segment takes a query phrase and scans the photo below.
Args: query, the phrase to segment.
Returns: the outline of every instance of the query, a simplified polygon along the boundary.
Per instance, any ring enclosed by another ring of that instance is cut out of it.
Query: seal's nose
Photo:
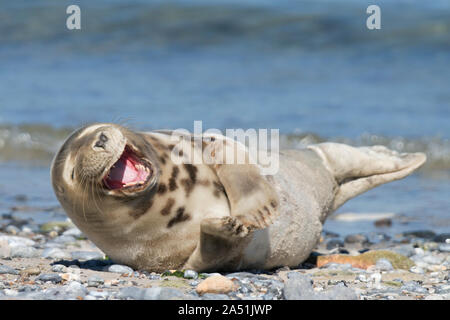
[[[97,147],[105,149],[105,144],[108,140],[108,137],[102,132],[99,137],[99,140],[95,143],[95,147]]]

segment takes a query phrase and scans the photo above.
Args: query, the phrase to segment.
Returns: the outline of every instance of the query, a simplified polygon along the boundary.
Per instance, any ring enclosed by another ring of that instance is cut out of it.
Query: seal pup
[[[248,163],[248,154],[244,164],[229,164],[222,162],[220,158],[228,148],[234,148],[234,142],[220,135],[205,137],[199,144],[185,137],[183,149],[173,141],[171,131],[136,132],[116,124],[98,123],[79,128],[69,136],[55,156],[51,168],[51,178],[54,191],[63,208],[77,227],[115,262],[129,265],[135,269],[161,272],[168,269],[192,269],[198,271],[228,271],[253,268],[270,269],[280,266],[296,267],[307,258],[319,240],[325,218],[348,200],[378,185],[405,177],[422,165],[427,159],[423,153],[398,153],[381,146],[357,148],[337,143],[322,143],[299,150],[280,150],[278,172],[270,176],[261,176],[259,165]],[[187,151],[207,160],[200,164],[179,163],[171,156],[175,153],[183,158]]]

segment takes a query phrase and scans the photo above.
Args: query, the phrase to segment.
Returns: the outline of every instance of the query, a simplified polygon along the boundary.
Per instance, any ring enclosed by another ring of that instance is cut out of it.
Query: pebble
[[[410,282],[406,282],[400,289],[401,291],[405,291],[419,293],[427,293],[427,289],[424,288],[420,286],[417,282],[413,281],[408,281]]]
[[[438,250],[442,252],[446,252],[446,253],[450,252],[450,244],[447,243],[439,245]]]
[[[62,273],[67,271],[67,267],[61,264],[56,264],[52,266],[52,270],[53,272]]]
[[[19,274],[19,272],[13,268],[10,267],[5,265],[0,265],[0,274],[11,274],[15,275]]]
[[[106,269],[110,272],[118,273],[122,274],[131,275],[133,274],[133,269],[127,266],[115,264],[114,264],[110,266]]]
[[[344,247],[344,242],[340,240],[336,239],[332,239],[327,242],[326,247],[329,251],[330,250],[337,248]]]
[[[431,255],[427,255],[422,258],[422,259],[425,263],[434,264],[439,264],[443,262],[443,258],[439,257],[440,256]]]
[[[63,235],[59,236],[58,236],[53,239],[53,242],[58,243],[65,244],[72,243],[76,242],[76,241],[75,237],[71,236]]]
[[[86,295],[87,295],[88,291],[86,287],[83,286],[80,282],[76,281],[71,281],[71,282],[63,287],[64,293],[74,298],[83,297]]]
[[[61,275],[60,277],[58,274],[50,274],[42,273],[35,279],[44,282],[51,281],[49,282],[58,283],[62,281]]]
[[[436,235],[433,231],[427,230],[417,230],[415,231],[405,232],[404,231],[403,236],[408,237],[415,237],[425,239],[433,239]]]
[[[423,269],[423,268],[416,266],[414,266],[410,268],[409,271],[416,274],[423,274],[426,272]]]
[[[135,287],[125,287],[120,290],[118,294],[118,298],[122,299],[143,300],[160,300],[181,299],[186,297],[180,290],[172,288],[162,287],[143,288]]]
[[[389,260],[385,259],[386,258],[382,258],[378,260],[377,260],[375,265],[379,270],[384,271],[390,271],[394,270],[394,268]]]
[[[104,254],[102,252],[96,251],[72,251],[71,254],[72,259],[77,260],[100,260],[104,258]]]
[[[53,260],[59,259],[63,260],[66,259],[70,259],[71,257],[68,253],[58,248],[54,247],[52,247],[44,249],[41,255],[43,258],[50,259],[55,259]]]
[[[95,275],[88,278],[87,285],[90,287],[97,287],[104,284],[104,279],[98,276],[95,276]]]
[[[25,269],[20,271],[20,275],[27,276],[38,275],[42,272],[41,271],[39,268],[35,267],[31,267],[29,268],[25,268]]]
[[[13,225],[10,225],[6,227],[5,231],[8,233],[9,233],[13,235],[17,235],[20,231],[20,229]]]
[[[450,239],[450,233],[444,233],[436,235],[433,239],[433,241],[443,243],[445,243],[447,239]]]
[[[10,252],[10,257],[15,258],[31,258],[36,257],[38,256],[38,252],[37,249],[34,248],[29,246],[22,246],[18,245],[16,246],[12,246]]]
[[[405,245],[400,245],[393,247],[389,248],[389,250],[399,254],[403,255],[407,257],[411,257],[411,256],[415,255],[415,249],[413,245],[411,244],[403,244]]]
[[[238,286],[231,280],[221,275],[216,275],[218,276],[213,276],[209,277],[201,282],[199,284],[196,288],[196,292],[200,295],[206,293],[218,293],[216,294],[226,293],[237,290]]]
[[[196,271],[192,270],[186,270],[184,273],[183,277],[187,279],[194,279],[194,280],[198,278],[198,273]]]
[[[353,234],[345,237],[344,242],[347,243],[364,243],[368,242],[368,237],[362,234]]]
[[[77,228],[70,228],[62,233],[63,236],[71,236],[77,238],[84,237],[83,233]]]

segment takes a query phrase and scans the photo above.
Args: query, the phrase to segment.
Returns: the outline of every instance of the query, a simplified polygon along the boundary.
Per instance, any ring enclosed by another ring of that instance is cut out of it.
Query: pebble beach
[[[61,214],[61,208],[47,208],[47,212],[53,212],[61,219],[40,224],[31,219],[18,218],[20,212],[29,211],[34,209],[24,206],[11,208],[11,213],[3,213],[0,219],[0,300],[205,300],[450,300],[450,233],[436,233],[430,230],[417,230],[391,236],[384,232],[373,232],[369,234],[355,233],[343,237],[336,233],[324,229],[321,241],[307,260],[296,268],[284,267],[271,271],[251,270],[229,273],[198,273],[192,270],[168,270],[163,273],[155,273],[139,270],[134,270],[127,266],[114,263],[90,241],[66,218]]]

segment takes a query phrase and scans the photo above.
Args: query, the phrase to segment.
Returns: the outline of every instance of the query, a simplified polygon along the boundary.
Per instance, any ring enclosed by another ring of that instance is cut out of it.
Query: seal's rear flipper
[[[319,153],[324,162],[324,164],[333,175],[339,185],[339,188],[336,194],[332,210],[334,211],[348,200],[379,185],[405,177],[421,166],[426,160],[426,155],[423,153],[399,153],[383,146],[363,147],[357,148],[342,144],[334,143],[323,143],[307,147]]]

